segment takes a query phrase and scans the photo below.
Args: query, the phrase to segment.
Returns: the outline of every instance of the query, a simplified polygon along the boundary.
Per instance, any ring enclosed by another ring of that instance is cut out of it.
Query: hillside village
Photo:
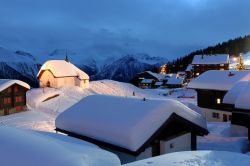
[[[250,160],[248,154],[250,150],[249,146],[250,110],[249,98],[250,92],[250,71],[244,61],[244,55],[237,58],[224,54],[212,55],[196,55],[185,71],[174,73],[167,73],[167,65],[163,65],[157,74],[151,71],[139,72],[129,84],[110,80],[91,81],[87,74],[70,62],[70,59],[67,54],[65,60],[49,60],[42,65],[37,75],[40,88],[33,88],[22,80],[6,79],[0,79],[0,146],[6,149],[5,153],[0,152],[4,159],[3,163],[27,165],[52,165],[56,163],[75,166],[86,165],[144,165],[148,163],[152,165],[163,165],[178,162],[194,165],[198,162],[209,162],[217,165],[214,159],[226,165],[234,165],[232,155],[244,165],[250,165]],[[183,156],[186,160],[175,159],[174,155]],[[17,159],[10,161],[10,154]],[[205,157],[209,153],[213,157]],[[197,159],[192,160],[196,156],[201,156]],[[220,159],[215,157],[221,155]]]

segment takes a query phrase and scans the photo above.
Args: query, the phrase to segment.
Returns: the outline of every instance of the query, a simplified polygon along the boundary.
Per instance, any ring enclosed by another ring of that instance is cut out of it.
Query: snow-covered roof
[[[229,62],[229,55],[227,54],[217,54],[215,55],[195,55],[192,62],[193,66],[195,64],[228,64]]]
[[[147,73],[153,76],[159,80],[164,80],[169,78],[169,75],[167,74],[155,73],[150,71],[146,71]]]
[[[155,80],[151,79],[144,79],[140,82],[143,83],[151,83]]]
[[[120,165],[120,162],[117,156],[111,153],[101,149],[95,145],[90,143],[67,136],[57,134],[53,133],[42,132],[38,132],[31,130],[16,128],[6,127],[0,126],[0,147],[1,165],[18,166],[54,166],[58,165],[63,166],[107,166],[114,165],[112,166]]]
[[[183,104],[175,100],[147,99],[145,101],[141,98],[129,97],[120,97],[100,95],[92,95],[84,98],[74,105],[62,113],[55,120],[56,128],[70,132],[76,133],[85,136],[130,150],[131,151],[137,151],[163,124],[170,116],[174,113],[203,128],[206,129],[206,120],[199,114],[187,107]]]
[[[54,76],[57,77],[70,77],[68,76],[78,77],[80,79],[89,79],[89,76],[84,72],[71,63],[64,60],[50,60],[46,62],[42,65],[42,66],[37,76],[38,77],[40,77],[41,73],[46,70],[47,70],[51,71]]]
[[[246,86],[247,86],[248,82],[249,81],[241,81],[239,82],[232,87],[226,94],[223,99],[223,103],[228,104],[232,104],[234,105],[239,95]]]
[[[6,79],[0,79],[0,92],[13,85],[13,84],[17,84],[24,87],[28,89],[30,89],[30,86],[26,83],[22,81],[18,80]]]
[[[192,66],[193,65],[189,64],[186,69],[185,71],[191,71],[192,70]]]
[[[207,151],[204,150],[200,151],[187,151],[171,153],[150,158],[130,163],[123,165],[126,166],[145,166],[149,165],[156,166],[237,166],[235,165],[242,166],[246,166],[250,165],[250,157],[247,155],[240,153],[221,151]]]
[[[176,75],[172,75],[172,78],[171,76],[167,82],[168,85],[182,85],[184,80],[184,79],[185,78],[179,77]]]
[[[227,91],[231,89],[235,84],[241,81],[243,81],[250,80],[250,71],[248,70],[235,71],[221,70],[210,70],[205,72],[199,76],[195,78],[188,84],[188,88],[197,89],[219,90],[223,91]]]
[[[235,108],[250,110],[250,101],[249,103],[250,95],[250,81],[244,81],[246,82],[241,82],[233,87],[232,89],[228,91],[228,92],[225,96],[223,100],[224,103],[230,104],[234,104],[235,106]]]
[[[156,82],[155,84],[156,86],[160,86],[163,85],[163,82]]]

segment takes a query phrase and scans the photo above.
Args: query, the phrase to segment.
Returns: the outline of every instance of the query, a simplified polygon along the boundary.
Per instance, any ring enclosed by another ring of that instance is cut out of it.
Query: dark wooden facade
[[[140,84],[143,79],[153,79],[154,81],[154,83],[158,81],[159,81],[158,78],[155,77],[147,72],[143,72],[138,74],[131,80],[130,79],[130,83],[134,84],[135,86],[140,87],[141,84]],[[153,84],[152,85],[153,87]]]
[[[108,143],[88,137],[67,131],[57,128],[56,127],[56,131],[64,133],[69,135],[70,136],[78,138],[95,144],[104,149],[108,149],[120,152],[131,155],[136,157],[138,156],[147,149],[147,148],[152,147],[152,156],[156,156],[160,155],[160,141],[164,140],[172,139],[179,136],[183,135],[187,133],[191,133],[191,148],[192,150],[196,150],[196,137],[197,135],[202,136],[209,134],[208,133],[207,129],[205,129],[185,119],[174,113],[169,117],[169,118],[141,147],[136,151],[131,151],[127,149]]]
[[[193,77],[196,77],[200,75],[206,71],[211,70],[229,70],[229,65],[228,63],[226,64],[193,64]]]
[[[7,115],[13,113],[24,111],[26,110],[26,93],[28,89],[27,89],[24,87],[17,84],[15,84],[0,92],[0,115]]]
[[[196,89],[197,93],[197,105],[200,107],[212,109],[223,110],[228,110],[229,108],[230,107],[226,104],[223,104],[222,102],[224,97],[227,92],[228,91],[211,90],[206,90]]]
[[[243,126],[247,128],[248,130],[248,139],[250,142],[250,110],[247,110],[237,109],[235,107],[232,113],[232,117],[231,124],[236,125]]]

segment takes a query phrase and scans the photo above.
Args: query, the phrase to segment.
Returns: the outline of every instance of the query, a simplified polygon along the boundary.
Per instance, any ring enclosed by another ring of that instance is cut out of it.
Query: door
[[[9,115],[9,110],[10,109],[6,108],[4,110],[4,115]]]
[[[223,114],[223,122],[227,122],[228,120],[227,115],[225,114]]]

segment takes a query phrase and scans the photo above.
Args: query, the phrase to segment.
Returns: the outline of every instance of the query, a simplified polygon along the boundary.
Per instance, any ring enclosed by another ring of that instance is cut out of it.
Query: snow
[[[189,64],[186,69],[185,71],[191,71],[193,67],[191,66],[193,65]]]
[[[238,96],[235,102],[235,107],[237,108],[250,110],[250,101],[249,103],[250,95],[250,81],[248,81],[246,85],[242,90]]]
[[[0,79],[0,92],[6,89],[14,84],[17,84],[24,87],[28,89],[30,89],[30,86],[26,83],[22,81],[18,80],[6,79]]]
[[[227,91],[231,89],[234,85],[241,81],[245,81],[250,80],[250,71],[246,70],[237,71],[217,70],[210,70],[205,72],[198,77],[194,78],[188,85],[188,88],[197,89],[219,90],[223,91]],[[229,76],[231,72],[231,74],[233,75]]]
[[[137,151],[161,126],[170,116],[174,113],[205,129],[206,129],[206,121],[201,115],[190,109],[183,104],[175,100],[147,99],[145,101],[141,98],[129,97],[120,97],[100,95],[94,95],[86,97],[59,115],[56,119],[56,127],[60,129],[68,131],[99,140],[125,148],[132,151]]]
[[[153,76],[159,80],[162,81],[160,80],[165,80],[169,78],[169,74],[167,74],[155,73],[150,71],[146,71],[147,73]]]
[[[45,62],[41,68],[37,76],[39,76],[42,71],[47,70],[51,71],[55,77],[66,77],[70,76],[77,77],[80,79],[89,79],[89,76],[84,72],[78,68],[74,65],[69,62],[67,62],[64,60],[50,60],[46,62]],[[61,70],[58,70],[59,69]]]
[[[52,88],[40,88],[36,89],[33,89],[27,93],[26,98],[27,96],[27,105],[34,108],[39,104],[42,102],[43,102],[47,99],[51,98],[52,97],[59,96],[62,92],[59,91],[59,90]]]
[[[241,81],[239,82],[232,87],[226,94],[223,99],[223,103],[228,104],[232,104],[234,105],[239,95],[244,89],[247,86],[248,82],[249,81]]]
[[[144,79],[140,82],[143,83],[152,83],[153,81],[153,79]]]
[[[197,142],[197,149],[200,150],[215,150],[226,151],[243,153],[247,151],[248,149],[248,139],[244,132],[240,133],[236,134],[238,135],[233,134],[230,122],[211,122],[207,123],[207,125],[209,132],[210,133],[206,136],[202,137],[198,137]]]
[[[156,86],[160,86],[163,85],[163,82],[156,82],[155,84]]]
[[[241,166],[245,166],[250,165],[250,157],[246,155],[238,153],[227,152],[223,151],[187,151],[183,152],[179,152],[171,153],[151,158],[124,165],[125,166],[234,166],[238,165]]]
[[[117,156],[113,154],[103,150],[92,144],[69,137],[52,133],[38,132],[30,130],[20,129],[8,127],[0,127],[0,147],[1,165],[6,165],[17,166],[21,165],[30,166],[46,166],[44,165],[55,166],[57,165],[64,166],[104,166],[120,165],[120,162]]]
[[[195,64],[228,64],[229,62],[229,55],[227,54],[218,54],[216,55],[195,55],[192,62],[193,66]]]
[[[250,110],[250,105],[249,101],[250,95],[250,81],[242,81],[238,83],[228,91],[224,97],[223,102],[224,103],[229,104],[233,104],[235,107],[236,108]]]
[[[176,75],[172,75],[167,82],[168,85],[182,85],[184,80],[184,78],[180,77],[179,77]]]

